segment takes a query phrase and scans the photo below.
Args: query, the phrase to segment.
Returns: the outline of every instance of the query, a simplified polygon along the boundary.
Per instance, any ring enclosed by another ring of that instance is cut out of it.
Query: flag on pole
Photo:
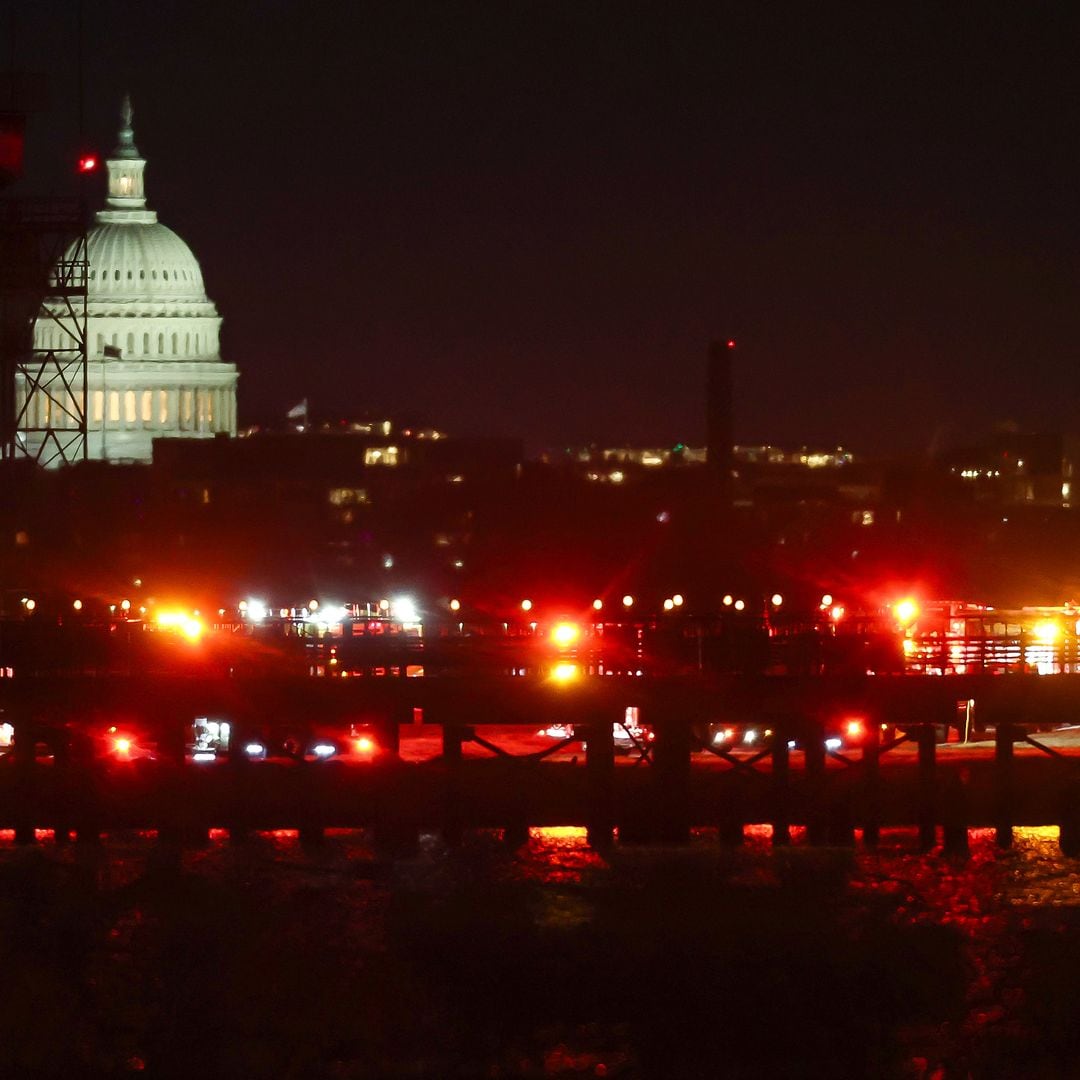
[[[302,401],[290,409],[286,415],[289,420],[299,421],[299,427],[306,428],[308,421],[308,399],[305,397]]]

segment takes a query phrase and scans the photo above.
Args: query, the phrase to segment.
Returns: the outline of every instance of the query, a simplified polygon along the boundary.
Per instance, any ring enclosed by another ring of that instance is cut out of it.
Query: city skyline
[[[939,13],[792,15],[689,6],[672,13],[553,6],[540,9],[237,5],[158,4],[153,22],[110,2],[85,11],[85,145],[107,154],[121,95],[131,92],[152,203],[196,251],[224,319],[223,354],[240,368],[240,422],[276,417],[305,396],[319,412],[373,410],[428,419],[456,434],[523,435],[531,452],[563,445],[703,443],[706,345],[712,337],[737,337],[735,440],[849,446],[865,453],[919,453],[1003,421],[1070,432],[1076,392],[1076,209],[1067,178],[1075,172],[1077,138],[1066,9],[978,18]],[[56,3],[14,8],[16,64],[49,75],[53,109],[30,119],[28,176],[13,194],[55,190],[67,182],[78,144],[72,9]],[[101,173],[87,192],[91,210],[104,199]]]

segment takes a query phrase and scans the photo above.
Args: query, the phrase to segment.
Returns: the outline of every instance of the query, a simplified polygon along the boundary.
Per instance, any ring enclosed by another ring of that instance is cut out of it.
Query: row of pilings
[[[583,763],[553,762],[499,752],[485,761],[463,753],[478,737],[474,726],[450,722],[441,725],[441,754],[427,763],[405,763],[399,758],[401,715],[380,721],[380,758],[372,764],[251,762],[239,753],[206,767],[186,761],[183,734],[160,742],[158,760],[104,766],[46,729],[27,724],[17,733],[13,752],[0,765],[0,828],[13,828],[17,843],[32,844],[38,829],[53,829],[58,840],[96,841],[102,832],[132,828],[156,830],[162,843],[184,844],[222,827],[235,839],[265,828],[296,828],[305,842],[317,843],[327,828],[372,828],[385,850],[411,850],[421,830],[438,830],[454,844],[468,828],[503,828],[509,844],[521,843],[531,825],[584,824],[597,848],[614,842],[686,843],[695,827],[717,827],[722,843],[739,844],[747,824],[768,823],[775,846],[792,844],[795,829],[804,829],[806,844],[851,845],[859,832],[866,848],[878,845],[883,827],[916,826],[921,850],[966,854],[969,828],[990,826],[1000,847],[1010,846],[1016,825],[1059,825],[1062,852],[1080,855],[1080,762],[1046,746],[1019,724],[998,723],[991,754],[942,753],[937,725],[917,722],[887,735],[871,724],[856,751],[827,751],[823,731],[803,721],[776,719],[770,744],[751,756],[707,748],[690,722],[674,717],[658,718],[652,740],[617,764],[611,717],[603,712],[575,725],[574,741],[583,747]],[[702,766],[703,749],[724,759]],[[234,745],[243,747],[245,732],[233,730]],[[1029,745],[1033,753],[1017,756],[1019,744]],[[47,765],[40,757],[43,741],[50,752]]]

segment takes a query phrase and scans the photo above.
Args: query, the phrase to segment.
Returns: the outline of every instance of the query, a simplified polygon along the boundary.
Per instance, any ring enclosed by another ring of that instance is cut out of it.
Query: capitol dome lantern
[[[221,318],[206,293],[200,266],[187,244],[146,207],[144,176],[146,162],[135,146],[130,101],[125,97],[117,147],[107,161],[108,187],[106,207],[98,212],[87,236],[87,457],[116,462],[151,462],[154,438],[204,438],[236,432],[236,366],[221,360],[219,342]],[[34,349],[42,351],[69,346],[60,322],[41,317],[34,327]],[[48,417],[52,404],[46,395],[34,394],[27,406],[31,427],[75,423],[68,416]],[[20,408],[24,387],[16,386]]]

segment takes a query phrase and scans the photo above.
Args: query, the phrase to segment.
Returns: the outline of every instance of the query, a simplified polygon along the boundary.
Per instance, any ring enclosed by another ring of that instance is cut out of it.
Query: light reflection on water
[[[803,829],[793,828],[791,846],[774,850],[769,825],[748,826],[743,846],[723,847],[715,829],[696,829],[685,847],[616,844],[602,853],[591,848],[583,827],[532,828],[516,851],[508,848],[501,830],[471,830],[453,850],[436,833],[425,833],[407,857],[385,858],[368,830],[329,830],[319,846],[305,845],[296,829],[254,833],[246,843],[233,843],[225,830],[213,830],[203,845],[186,848],[179,863],[189,881],[216,885],[240,895],[252,911],[290,913],[274,946],[309,951],[314,933],[344,969],[363,970],[388,950],[405,969],[417,962],[408,941],[461,942],[490,928],[512,949],[531,931],[541,944],[522,944],[526,956],[583,939],[595,930],[603,943],[616,933],[629,933],[628,951],[646,946],[654,932],[675,951],[699,940],[704,954],[729,948],[725,916],[744,920],[751,937],[806,902],[808,915],[827,902],[839,910],[834,929],[891,926],[902,932],[945,931],[958,936],[964,980],[958,1014],[909,1022],[897,1032],[908,1058],[906,1076],[928,1076],[936,1060],[980,1061],[981,1047],[1015,1043],[1027,1047],[1045,1034],[1032,1027],[1033,1002],[1042,1003],[1040,979],[1053,979],[1054,950],[1080,930],[1080,861],[1060,854],[1057,827],[1015,829],[1012,849],[998,849],[992,829],[969,831],[970,858],[920,853],[916,829],[883,829],[878,847],[812,848]],[[160,896],[139,886],[161,857],[154,831],[105,834],[99,845],[60,844],[50,830],[39,830],[33,850],[20,848],[9,830],[0,832],[0,870],[16,869],[24,858],[92,869],[100,892],[129,898],[109,929],[109,963],[137,964],[163,917]],[[545,1062],[560,1061],[568,1072],[582,1063],[618,1065],[627,1076],[636,1075],[634,1011],[583,1029],[568,1022],[537,1034]],[[693,919],[708,916],[716,896],[717,926],[696,926]],[[680,904],[683,893],[697,895],[699,906]],[[752,945],[768,950],[767,938]]]

